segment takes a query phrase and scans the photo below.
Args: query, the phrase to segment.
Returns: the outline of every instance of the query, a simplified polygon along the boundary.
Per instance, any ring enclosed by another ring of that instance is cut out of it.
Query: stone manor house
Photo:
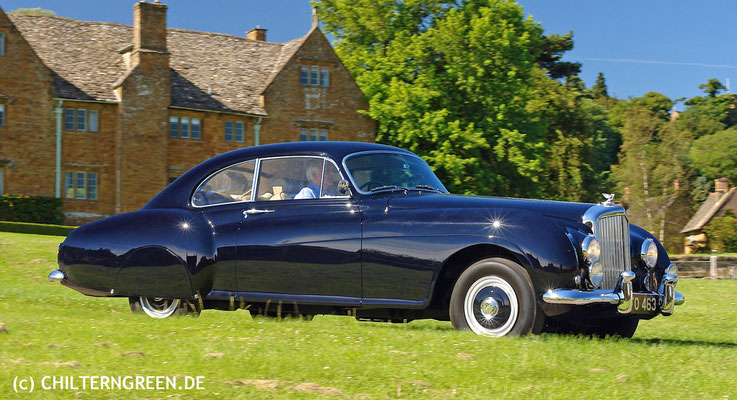
[[[245,37],[167,28],[166,4],[139,2],[133,6],[134,26],[54,17],[7,14],[0,8],[0,194],[19,194],[62,197],[67,224],[80,223],[118,213],[136,210],[185,171],[208,158],[233,149],[267,143],[304,140],[337,140],[374,141],[375,123],[357,112],[367,108],[363,95],[321,31],[313,14],[313,27],[305,36],[285,43],[266,42],[266,30],[258,27],[247,32]]]

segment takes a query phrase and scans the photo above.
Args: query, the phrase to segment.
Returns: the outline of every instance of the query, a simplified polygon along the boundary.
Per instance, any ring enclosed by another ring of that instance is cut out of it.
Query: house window
[[[321,67],[320,70],[320,86],[326,87],[329,86],[329,71],[328,67]]]
[[[199,139],[201,135],[201,123],[200,119],[194,118],[191,121],[191,138],[194,139]]]
[[[98,186],[97,177],[97,173],[87,173],[87,198],[91,200],[97,200],[97,184]]]
[[[89,110],[88,113],[88,130],[91,132],[97,132],[99,128],[98,123],[98,112],[94,110]]]
[[[65,172],[65,197],[72,199],[81,199],[98,200],[98,174],[91,172],[82,172],[77,171],[73,172]]]
[[[170,117],[170,137],[178,137],[179,135],[179,118],[177,117]]]
[[[311,66],[310,84],[313,86],[317,86],[318,84],[319,71],[319,67],[317,66]]]
[[[180,120],[180,129],[181,137],[184,138],[189,138],[190,136],[190,119],[187,117],[181,117]]]
[[[232,141],[233,139],[233,122],[229,121],[225,121],[225,141]]]
[[[4,55],[4,51],[5,47],[4,48],[5,40],[5,35],[4,33],[0,33],[0,56],[3,55]]]
[[[225,141],[229,141],[244,142],[244,128],[245,126],[243,122],[239,122],[225,121]]]
[[[73,109],[65,109],[65,129],[68,130],[74,130],[75,128],[75,110]]]
[[[300,141],[328,141],[328,134],[329,130],[327,129],[309,128],[311,129],[305,128],[301,128],[300,133]]]
[[[244,123],[242,122],[236,122],[235,127],[235,140],[238,142],[243,142],[244,140]]]
[[[310,66],[300,66],[300,81],[302,85],[329,87],[329,67],[312,65]]]
[[[75,130],[78,131],[99,132],[99,114],[97,110],[77,109],[64,109],[64,130],[71,131]]]
[[[0,104],[0,126],[4,126],[5,116],[5,106],[4,104]]]
[[[199,139],[201,136],[201,119],[197,118],[181,117],[170,117],[170,137],[179,137],[187,139],[189,138],[194,139]]]
[[[309,85],[309,67],[307,66],[301,66],[300,71],[300,80],[303,85]]]
[[[86,119],[87,114],[85,109],[77,109],[77,122],[76,126],[78,131],[85,131],[87,127],[87,117]]]

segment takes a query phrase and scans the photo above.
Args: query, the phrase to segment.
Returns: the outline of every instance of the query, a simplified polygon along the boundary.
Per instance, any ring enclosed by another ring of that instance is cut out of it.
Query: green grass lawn
[[[451,330],[449,322],[419,321],[404,325],[357,322],[350,317],[318,316],[311,322],[252,319],[247,312],[204,311],[199,318],[185,317],[157,320],[129,312],[127,299],[88,297],[45,279],[54,266],[59,237],[0,232],[0,321],[7,331],[0,334],[0,398],[222,398],[451,398],[467,399],[530,398],[563,399],[595,398],[710,399],[737,398],[737,281],[682,280],[677,287],[687,298],[674,315],[642,322],[633,340],[607,340],[551,335],[493,339]],[[185,376],[203,376],[204,390],[142,391],[40,390],[40,378],[51,375],[77,377],[95,375],[121,376],[148,375]],[[33,394],[14,395],[13,384],[15,377],[33,377],[37,384]]]

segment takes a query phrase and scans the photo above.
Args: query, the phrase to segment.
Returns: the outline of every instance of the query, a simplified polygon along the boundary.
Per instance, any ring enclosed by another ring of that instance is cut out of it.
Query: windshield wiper
[[[404,187],[400,187],[396,185],[383,185],[385,186],[381,186],[374,188],[370,189],[369,192],[376,192],[384,190],[401,189],[405,189]]]
[[[439,193],[446,193],[441,190],[442,189],[437,188],[427,185],[421,184],[423,185],[415,185],[414,188],[419,189],[423,189],[435,191]]]

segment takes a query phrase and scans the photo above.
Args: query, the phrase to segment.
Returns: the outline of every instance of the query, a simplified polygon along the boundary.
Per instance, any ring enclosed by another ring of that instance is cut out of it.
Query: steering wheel
[[[371,186],[376,187],[382,186],[381,182],[376,181],[374,180],[370,180],[359,186],[359,189],[363,191],[370,190]]]

